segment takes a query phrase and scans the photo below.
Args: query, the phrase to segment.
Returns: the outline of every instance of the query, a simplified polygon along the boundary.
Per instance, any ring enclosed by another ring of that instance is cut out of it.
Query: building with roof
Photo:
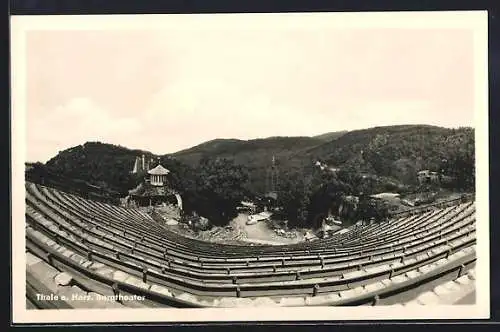
[[[156,186],[162,186],[167,183],[167,175],[171,172],[165,168],[160,164],[159,164],[154,168],[152,169],[147,172],[149,174],[149,178],[151,185]]]
[[[417,173],[417,179],[420,184],[429,183],[438,183],[440,179],[440,177],[438,173],[433,171],[427,170],[422,170],[418,172]]]
[[[129,202],[134,205],[143,206],[153,206],[161,204],[172,204],[176,205],[180,208],[182,208],[182,201],[179,194],[169,185],[169,178],[170,171],[164,167],[158,162],[157,166],[151,169],[146,172],[142,181],[137,187],[129,191]]]

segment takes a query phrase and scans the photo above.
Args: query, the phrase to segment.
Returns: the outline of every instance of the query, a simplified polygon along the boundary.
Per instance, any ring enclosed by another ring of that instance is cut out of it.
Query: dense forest
[[[249,185],[249,189],[257,194],[262,193],[266,190],[266,174],[272,163],[273,155],[279,167],[284,166],[287,168],[294,167],[299,168],[311,162],[300,158],[294,158],[294,156],[304,153],[309,149],[319,145],[325,143],[325,139],[306,137],[271,137],[264,139],[247,140],[219,139],[207,142],[189,149],[172,154],[171,156],[182,162],[192,166],[198,165],[200,160],[204,158],[223,158],[234,161],[235,164],[240,165],[246,169],[250,178]]]
[[[387,214],[387,207],[380,202],[369,199],[369,195],[386,191],[403,193],[419,190],[416,173],[424,168],[447,176],[452,180],[443,185],[454,191],[473,191],[475,174],[474,132],[472,128],[450,129],[432,126],[409,125],[381,127],[345,132],[336,132],[314,137],[275,137],[254,140],[218,139],[170,155],[156,156],[149,152],[96,142],[90,142],[62,151],[45,164],[37,163],[27,168],[26,175],[29,180],[53,185],[67,191],[87,192],[87,195],[115,199],[122,197],[143,179],[131,173],[136,157],[143,154],[148,158],[160,157],[161,163],[170,170],[171,183],[183,196],[187,213],[195,212],[208,218],[215,224],[223,225],[236,215],[236,205],[243,199],[259,199],[268,189],[268,173],[274,155],[279,172],[278,185],[279,196],[276,203],[280,208],[279,213],[293,226],[318,226],[319,219],[330,211],[338,211],[346,221],[361,218],[384,219]],[[317,160],[327,167],[322,170],[315,164]]]
[[[152,153],[140,150],[131,150],[124,147],[96,142],[87,142],[87,143],[62,151],[56,156],[50,159],[45,165],[47,169],[59,175],[75,179],[86,181],[101,188],[105,191],[115,191],[122,195],[126,195],[127,191],[137,184],[137,179],[130,174],[132,170],[136,157],[144,154],[149,158],[154,157]]]
[[[427,169],[455,177],[455,182],[450,185],[454,188],[465,190],[473,188],[475,158],[474,157],[474,130],[470,128],[451,129],[426,125],[406,125],[378,127],[348,132],[330,133],[313,137],[275,137],[264,139],[244,141],[240,140],[214,140],[171,155],[186,164],[195,166],[202,157],[225,158],[247,168],[251,182],[250,189],[259,194],[266,190],[266,173],[271,165],[272,156],[276,157],[277,166],[282,174],[306,168],[318,160],[330,166],[344,170],[352,174],[363,174],[366,180],[359,184],[373,187],[369,191],[395,190],[407,185],[417,185],[416,172]]]
[[[457,176],[462,172],[462,168],[466,168],[463,174],[471,175],[474,164],[474,129],[468,128],[450,129],[432,126],[416,125],[379,127],[349,132],[331,142],[315,147],[307,152],[307,157],[320,159],[330,165],[347,168],[355,172],[363,172],[380,176],[391,177],[405,184],[415,184],[416,180],[415,174],[420,170],[427,169],[435,171],[440,171]],[[472,183],[461,183],[464,187]]]

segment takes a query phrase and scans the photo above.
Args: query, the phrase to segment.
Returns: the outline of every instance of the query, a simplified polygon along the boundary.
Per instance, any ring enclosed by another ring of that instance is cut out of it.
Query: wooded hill
[[[94,196],[118,198],[122,197],[140,181],[140,177],[131,173],[136,157],[143,154],[148,158],[160,157],[162,164],[171,171],[171,184],[186,197],[186,210],[201,211],[205,216],[222,219],[221,224],[234,215],[235,205],[241,199],[253,199],[263,195],[268,188],[266,179],[274,155],[279,172],[279,190],[286,193],[278,203],[288,207],[287,219],[296,219],[298,224],[311,219],[307,214],[316,201],[325,200],[318,209],[324,211],[331,196],[339,199],[348,195],[365,196],[383,191],[407,191],[418,190],[416,174],[418,170],[427,169],[448,175],[454,179],[448,186],[453,190],[466,190],[473,191],[475,174],[474,132],[472,128],[451,129],[425,125],[408,125],[380,127],[346,132],[330,133],[314,137],[274,137],[252,140],[216,139],[176,153],[158,156],[146,151],[129,149],[105,143],[91,142],[62,151],[45,164],[36,163],[27,168],[26,178],[34,182],[57,185],[61,190],[87,192]],[[318,173],[317,160],[327,166],[324,171]],[[318,190],[322,190],[321,198],[316,199]],[[336,168],[335,172],[328,171],[330,167]],[[215,205],[223,208],[213,211]]]
[[[410,185],[416,183],[416,172],[423,169],[442,171],[459,178],[458,187],[469,187],[473,185],[474,171],[474,130],[470,128],[451,129],[424,125],[378,127],[347,132],[331,133],[314,137],[274,137],[252,140],[216,139],[176,153],[161,156],[162,160],[172,158],[190,167],[196,167],[202,158],[214,159],[221,158],[228,159],[248,170],[250,187],[257,192],[265,191],[266,175],[274,155],[280,172],[286,173],[291,170],[306,167],[319,160],[330,166],[378,177],[386,178],[402,184]],[[133,167],[136,156],[157,157],[148,151],[134,150],[119,146],[97,142],[89,142],[63,151],[43,165],[53,173],[65,177],[87,181],[92,184],[123,193],[135,185],[136,179],[130,173]]]
[[[455,185],[461,188],[472,188],[474,181],[474,130],[470,128],[451,129],[425,125],[406,125],[402,126],[386,126],[348,132],[331,133],[314,137],[273,137],[265,139],[244,141],[238,140],[214,140],[171,155],[177,159],[194,167],[203,156],[210,158],[226,158],[232,160],[237,164],[248,168],[252,190],[259,192],[265,191],[266,172],[271,165],[272,155],[276,156],[276,161],[281,173],[286,173],[293,169],[303,169],[318,160],[332,167],[347,170],[398,185],[415,185],[417,181],[416,172],[425,169],[439,171],[458,178]]]

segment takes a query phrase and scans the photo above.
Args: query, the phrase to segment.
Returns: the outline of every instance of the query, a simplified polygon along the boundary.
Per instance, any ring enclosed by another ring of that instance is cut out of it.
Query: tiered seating
[[[396,296],[427,280],[464,274],[475,263],[475,202],[469,202],[398,218],[385,223],[351,227],[348,232],[316,241],[277,246],[263,245],[247,246],[210,243],[184,237],[171,231],[137,209],[128,209],[93,201],[31,183],[26,183],[26,235],[28,251],[60,270],[69,274],[90,291],[103,294],[137,294],[146,296],[148,305],[185,306],[228,306],[257,304],[265,300],[268,305],[352,305],[376,302],[382,297]]]

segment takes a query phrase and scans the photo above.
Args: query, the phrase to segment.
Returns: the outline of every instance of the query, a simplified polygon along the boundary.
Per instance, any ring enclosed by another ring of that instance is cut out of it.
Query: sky
[[[273,136],[310,136],[338,130],[349,130],[396,124],[430,124],[448,127],[474,126],[474,79],[473,34],[469,29],[422,28],[312,28],[288,27],[251,28],[247,25],[227,27],[200,24],[155,30],[34,30],[26,34],[26,118],[27,160],[45,162],[62,150],[90,141],[97,141],[150,151],[157,154],[171,153],[216,138],[252,139]]]

